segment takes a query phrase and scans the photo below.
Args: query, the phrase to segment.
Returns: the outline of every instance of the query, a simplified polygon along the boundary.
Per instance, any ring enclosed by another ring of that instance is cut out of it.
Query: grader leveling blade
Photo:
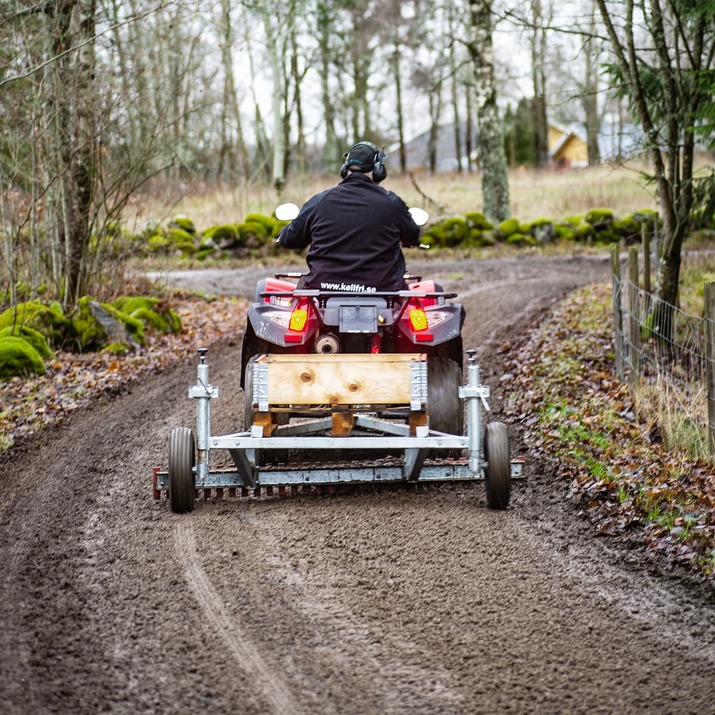
[[[521,476],[523,459],[510,461],[506,424],[498,422],[487,424],[482,441],[482,410],[488,410],[489,387],[481,384],[475,350],[468,351],[467,384],[454,386],[457,408],[466,403],[466,435],[431,430],[427,356],[419,354],[273,354],[261,355],[252,362],[246,381],[246,430],[232,434],[213,435],[211,429],[211,402],[219,396],[218,387],[210,384],[205,349],[200,349],[196,383],[189,387],[189,397],[197,401],[196,441],[190,428],[174,428],[169,439],[169,471],[154,471],[154,497],[168,491],[172,512],[191,512],[197,495],[224,497],[226,490],[230,496],[269,493],[333,485],[386,482],[429,482],[484,479],[488,505],[501,510],[509,504],[512,477]],[[345,449],[366,457],[341,465],[321,466],[316,459],[316,450],[336,454]],[[233,467],[214,471],[209,464],[212,450],[228,450]],[[375,461],[375,455],[399,455],[392,459]]]

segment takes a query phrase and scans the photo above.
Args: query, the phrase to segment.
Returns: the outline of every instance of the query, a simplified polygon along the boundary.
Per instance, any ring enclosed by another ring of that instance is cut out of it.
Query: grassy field
[[[653,190],[646,183],[637,165],[624,166],[602,166],[559,172],[551,170],[515,169],[510,174],[510,190],[512,214],[524,222],[543,217],[557,219],[600,207],[611,208],[619,216],[638,209],[657,207]],[[191,217],[199,229],[212,225],[238,222],[248,213],[254,211],[270,215],[278,202],[272,188],[256,183],[247,188],[211,185],[197,182],[193,183],[155,185],[141,196],[135,198],[125,212],[124,219],[130,229],[141,229],[149,221],[165,222],[178,213]],[[383,185],[401,196],[408,205],[425,207],[436,218],[482,210],[481,174],[467,174],[417,174],[414,178],[391,174]],[[285,195],[287,200],[300,204],[314,194],[334,184],[340,179],[336,176],[297,177],[289,181]]]

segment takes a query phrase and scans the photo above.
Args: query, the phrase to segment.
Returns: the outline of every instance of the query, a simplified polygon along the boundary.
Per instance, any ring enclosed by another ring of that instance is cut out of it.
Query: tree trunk
[[[484,212],[492,221],[500,222],[510,217],[508,177],[503,132],[498,110],[492,38],[492,17],[490,4],[485,0],[470,0],[471,34],[468,49],[473,63],[476,83],[478,134],[478,151],[480,168],[482,173],[482,183]]]
[[[399,43],[396,42],[392,58],[392,62],[393,74],[395,82],[397,122],[400,171],[404,174],[407,170],[407,160],[404,131],[404,119],[402,93],[401,62],[401,52]]]
[[[333,28],[333,20],[330,2],[322,2],[317,5],[318,47],[320,61],[320,78],[323,115],[323,120],[325,127],[325,141],[323,151],[323,166],[331,168],[337,163],[340,153],[335,126],[335,109],[330,84],[330,77],[332,65],[332,50],[330,40]]]
[[[94,87],[95,60],[93,39],[95,35],[95,0],[55,0],[49,8],[53,55],[55,62],[51,104],[57,118],[59,160],[64,168],[57,176],[62,176],[62,201],[55,207],[60,213],[54,218],[64,242],[64,299],[66,304],[72,305],[82,295],[84,263],[91,231],[90,223],[95,177],[95,132]]]
[[[546,59],[546,34],[543,28],[543,17],[541,0],[532,0],[532,13],[533,27],[531,41],[532,78],[533,97],[532,108],[534,119],[534,146],[537,166],[542,167],[547,166],[549,161],[547,112],[546,95],[546,75],[545,71]]]

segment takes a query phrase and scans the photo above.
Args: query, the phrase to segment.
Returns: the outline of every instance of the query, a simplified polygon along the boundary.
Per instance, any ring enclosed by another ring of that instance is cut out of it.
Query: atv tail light
[[[292,311],[289,323],[289,329],[298,332],[302,332],[307,324],[308,314],[307,307],[299,306]]]
[[[408,315],[409,321],[412,328],[415,332],[423,331],[428,328],[428,320],[425,311],[421,308],[411,308]]]

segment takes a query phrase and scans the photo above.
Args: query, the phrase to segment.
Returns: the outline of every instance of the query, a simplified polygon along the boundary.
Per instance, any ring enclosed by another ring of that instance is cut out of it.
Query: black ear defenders
[[[340,175],[342,179],[347,178],[350,166],[354,164],[361,164],[363,161],[353,161],[356,157],[351,157],[351,154],[360,147],[365,147],[373,153],[373,163],[372,168],[367,171],[372,171],[374,183],[378,184],[386,178],[387,172],[385,165],[387,157],[383,150],[378,149],[375,145],[369,142],[360,142],[351,147],[349,151],[343,155],[344,161],[340,169]]]
[[[377,184],[381,183],[386,178],[387,174],[385,163],[387,159],[387,156],[383,150],[378,150],[375,156],[373,170],[373,181]]]

